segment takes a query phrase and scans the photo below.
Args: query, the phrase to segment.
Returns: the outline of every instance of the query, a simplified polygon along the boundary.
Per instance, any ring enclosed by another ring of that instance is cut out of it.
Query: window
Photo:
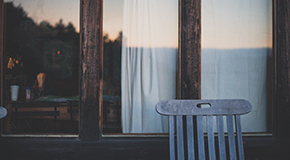
[[[3,49],[2,58],[4,63],[3,68],[3,92],[4,104],[9,113],[5,119],[4,134],[30,134],[35,135],[58,134],[78,134],[78,105],[73,105],[73,102],[79,99],[79,36],[79,0],[68,1],[64,0],[60,1],[45,1],[39,0],[35,1],[29,0],[24,1],[14,0],[4,0],[4,6]]]
[[[252,112],[243,119],[243,130],[246,132],[271,132],[272,125],[268,119],[272,119],[271,112],[271,105],[272,93],[271,95],[272,73],[272,5],[271,0],[266,1],[262,0],[252,3],[249,1],[221,2],[213,0],[202,2],[201,17],[201,67],[197,66],[202,76],[192,85],[200,84],[199,96],[190,98],[201,98],[205,99],[212,98],[237,98],[249,100],[253,106]],[[145,17],[145,23],[143,21],[141,11],[145,12],[151,1],[142,2],[134,1],[118,1],[118,3],[111,1],[104,1],[104,30],[105,34],[104,39],[104,76],[103,80],[104,96],[104,132],[112,132],[135,133],[144,133],[141,126],[146,124],[141,117],[148,117],[157,123],[157,120],[149,116],[155,114],[154,111],[148,114],[138,114],[144,111],[145,106],[138,108],[139,104],[134,99],[144,99],[143,103],[147,103],[152,106],[155,104],[152,97],[146,101],[144,96],[136,98],[140,92],[130,85],[140,81],[136,80],[136,76],[131,74],[140,71],[131,69],[143,65],[127,56],[125,58],[120,56],[132,54],[142,55],[142,52],[138,52],[137,48],[140,39],[146,41],[146,37],[138,33],[138,29],[144,33],[148,29],[143,27],[151,16]],[[115,123],[116,130],[108,130],[110,120]],[[165,78],[161,83],[170,82],[174,82],[175,78]],[[152,21],[153,24],[157,23],[162,28],[167,29],[160,20],[157,22]],[[175,67],[176,61],[167,59],[165,61]],[[109,40],[113,37],[107,32],[115,30],[114,36],[116,40]],[[191,63],[196,63],[199,57],[192,57]],[[131,5],[123,11],[121,6],[124,4]],[[165,98],[172,99],[177,96],[173,95]],[[159,38],[156,43],[166,41]],[[166,87],[176,85],[175,84],[165,84]],[[140,69],[141,74],[147,71]],[[251,122],[256,120],[255,127]],[[134,130],[134,122],[138,127]],[[164,132],[155,130],[153,133]],[[166,50],[168,58],[170,51]],[[162,8],[162,12],[166,12],[166,9]],[[152,70],[161,71],[160,68]],[[128,20],[123,16],[129,16]],[[174,30],[165,34],[173,33]],[[122,86],[124,81],[128,82]],[[142,87],[144,88],[150,88],[150,86]],[[134,47],[127,47],[132,44]],[[148,79],[143,81],[151,82]],[[120,12],[110,16],[115,12]],[[134,29],[134,25],[139,26]],[[174,39],[169,37],[164,39]],[[132,65],[128,61],[134,62]],[[161,122],[166,124],[166,120]],[[166,91],[162,94],[171,92]],[[258,6],[259,9],[253,9]],[[143,8],[139,6],[147,6]],[[125,51],[121,49],[125,47]],[[167,130],[166,126],[163,130]],[[171,71],[164,71],[167,73]]]
[[[157,114],[155,110],[155,105],[161,100],[176,99],[176,72],[177,50],[177,42],[178,38],[177,34],[178,0],[158,0],[138,1],[126,0],[122,1],[118,0],[108,0],[104,2],[104,38],[103,61],[103,100],[104,122],[104,132],[130,133],[164,133],[168,132],[168,118]]]
[[[103,2],[99,1],[96,2],[84,2],[82,7],[84,7],[81,16],[84,20],[81,27],[83,30],[81,39],[82,39],[81,59],[80,88],[80,129],[79,137],[86,139],[98,139],[96,135],[100,135],[103,133],[102,129],[105,124],[100,122],[101,117],[107,115],[102,112],[106,112],[101,108],[104,96],[102,94],[103,88],[105,81],[105,72],[102,76],[102,54],[101,54],[103,43],[98,36],[102,36],[102,27],[98,26],[101,24],[102,17],[102,13],[99,6]],[[179,15],[180,19],[180,29],[178,34],[180,39],[178,54],[178,62],[177,64],[178,68],[176,96],[178,98],[199,98],[202,93],[200,89],[200,78],[199,74],[200,70],[199,63],[199,54],[200,50],[199,46],[200,34],[200,28],[195,26],[199,26],[199,20],[195,21],[190,21],[194,18],[199,17],[198,9],[200,5],[200,2],[195,1],[191,2],[193,7],[198,8],[191,14],[184,12]],[[90,9],[85,7],[89,4],[94,7]],[[181,2],[181,5],[185,6],[187,2]],[[84,17],[90,18],[88,20]],[[90,67],[96,67],[93,69]]]
[[[268,119],[272,119],[271,101],[272,97],[273,62],[272,47],[272,0],[255,0],[255,2],[242,0],[238,1],[224,1],[210,0],[201,2],[202,9],[201,18],[202,31],[201,54],[201,98],[206,99],[212,98],[231,99],[246,99],[250,101],[253,107],[252,111],[248,115],[242,116],[242,122],[243,132],[254,132],[267,133],[272,132],[271,128],[272,124]]]
[[[167,146],[168,142],[166,138],[137,138],[127,139],[102,137],[102,124],[100,121],[102,117],[102,71],[102,40],[102,0],[81,0],[81,30],[80,35],[81,40],[80,65],[80,120],[79,139],[89,141],[81,141],[76,138],[10,138],[2,137],[0,141],[6,146],[2,148],[2,155],[4,159],[19,159],[25,156],[34,159],[40,159],[44,156],[54,159],[66,159],[72,156],[76,158],[90,158],[94,157],[106,159],[116,159],[116,157],[127,157],[133,159],[151,159],[153,156],[156,159],[161,159],[169,155]],[[273,40],[274,44],[273,49],[275,53],[273,57],[275,65],[274,71],[274,91],[268,91],[274,94],[274,110],[276,114],[274,124],[274,137],[252,137],[244,139],[247,144],[245,149],[248,159],[255,159],[276,156],[277,151],[282,153],[280,157],[289,157],[288,153],[284,154],[284,147],[287,141],[283,141],[289,138],[289,130],[286,126],[289,122],[289,79],[288,80],[289,72],[288,62],[289,56],[289,33],[289,26],[285,23],[289,17],[288,10],[289,3],[285,0],[273,1],[274,15],[274,35]],[[180,1],[179,30],[179,50],[178,77],[181,77],[177,82],[178,85],[176,94],[178,98],[198,98],[200,91],[199,78],[199,73],[200,37],[200,5],[201,1],[192,0],[190,1]],[[36,151],[35,148],[41,146],[43,146],[42,151]],[[9,154],[11,150],[20,154]],[[266,149],[268,153],[261,151],[261,148]],[[73,152],[78,154],[70,154]],[[146,154],[143,153],[146,149]],[[121,148],[115,147],[120,146]]]

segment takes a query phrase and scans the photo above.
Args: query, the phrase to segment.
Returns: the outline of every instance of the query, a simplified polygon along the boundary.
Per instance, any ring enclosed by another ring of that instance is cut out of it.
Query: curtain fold
[[[163,117],[156,113],[155,106],[160,100],[167,99],[171,99],[175,98],[175,82],[176,48],[170,49],[159,45],[159,41],[163,39],[162,34],[171,34],[169,33],[163,33],[162,28],[171,24],[157,23],[166,14],[166,10],[162,10],[162,2],[164,5],[165,0],[155,1],[157,0],[124,0],[123,29],[122,50],[121,73],[121,80],[122,114],[122,125],[123,133],[159,133],[168,132],[168,121],[166,117]],[[163,82],[166,77],[167,81]]]

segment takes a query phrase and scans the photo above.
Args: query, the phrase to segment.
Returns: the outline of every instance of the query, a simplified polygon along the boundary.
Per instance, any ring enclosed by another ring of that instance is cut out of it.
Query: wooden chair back
[[[176,160],[174,159],[182,160],[186,159],[190,160],[197,159],[201,160],[206,159],[214,160],[219,159],[223,160],[228,159],[237,159],[243,160],[244,158],[243,142],[242,138],[241,123],[240,115],[242,115],[250,112],[252,108],[250,102],[246,100],[235,99],[233,100],[177,100],[161,101],[156,105],[156,109],[159,114],[169,116],[169,136],[170,156],[170,160]],[[207,134],[204,133],[203,126],[204,122],[203,117],[206,117],[206,122]],[[225,132],[224,122],[224,118],[226,116],[227,132]],[[214,130],[214,116],[216,121],[216,126],[217,133]],[[205,144],[204,134],[207,135],[207,144]],[[218,144],[215,144],[215,133],[217,137]],[[195,139],[198,147],[195,147]]]
[[[0,119],[4,118],[7,114],[7,112],[6,108],[2,107],[0,107]]]

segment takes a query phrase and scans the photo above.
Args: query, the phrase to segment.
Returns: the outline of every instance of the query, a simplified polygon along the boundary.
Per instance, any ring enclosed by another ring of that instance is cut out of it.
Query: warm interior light
[[[60,51],[57,51],[58,56],[60,53]]]

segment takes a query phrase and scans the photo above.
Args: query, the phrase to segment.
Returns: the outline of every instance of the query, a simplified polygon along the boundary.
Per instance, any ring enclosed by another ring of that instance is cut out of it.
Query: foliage
[[[11,2],[4,3],[5,9],[4,17],[6,17],[4,22],[5,26],[5,30],[4,41],[5,41],[4,52],[6,59],[6,64],[10,58],[18,61],[20,65],[16,65],[11,69],[6,69],[6,73],[14,76],[17,74],[24,74],[31,79],[27,80],[30,86],[34,83],[36,75],[41,72],[48,74],[48,77],[52,77],[53,81],[58,81],[59,87],[68,86],[67,81],[69,81],[78,88],[78,73],[79,61],[78,57],[79,49],[79,34],[72,23],[64,24],[62,19],[53,25],[49,21],[45,20],[42,21],[38,24],[30,17],[28,15],[21,5],[16,6]],[[58,88],[55,84],[53,88]]]

